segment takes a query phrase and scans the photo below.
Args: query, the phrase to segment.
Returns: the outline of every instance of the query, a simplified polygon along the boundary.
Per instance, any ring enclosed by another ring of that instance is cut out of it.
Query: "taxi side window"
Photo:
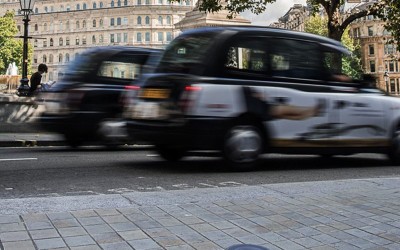
[[[245,72],[254,73],[264,73],[267,69],[267,52],[261,42],[246,40],[248,41],[234,43],[229,46],[226,56],[224,64],[225,71],[229,72],[232,71],[247,73]]]
[[[270,54],[270,58],[271,72],[272,76],[279,77],[301,78],[306,79],[321,79],[321,59],[320,50],[318,44],[310,42],[286,39],[271,39],[272,44]]]

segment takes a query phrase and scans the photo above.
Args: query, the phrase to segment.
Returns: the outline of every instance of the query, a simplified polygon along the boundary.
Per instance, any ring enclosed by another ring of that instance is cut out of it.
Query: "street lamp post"
[[[23,21],[24,21],[23,47],[22,73],[22,77],[20,81],[20,85],[18,88],[18,95],[21,96],[27,96],[29,89],[30,88],[28,84],[29,80],[27,76],[28,68],[28,26],[29,20],[30,22],[29,16],[32,11],[35,1],[36,0],[20,0],[21,10],[22,13],[24,17]]]
[[[389,94],[389,82],[388,81],[389,75],[388,71],[385,71],[384,73],[384,77],[385,81],[386,89],[387,94]]]

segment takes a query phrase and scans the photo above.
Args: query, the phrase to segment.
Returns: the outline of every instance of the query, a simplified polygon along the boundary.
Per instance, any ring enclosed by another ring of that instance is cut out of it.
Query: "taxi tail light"
[[[133,100],[131,99],[136,98],[136,97],[141,89],[141,87],[140,86],[130,85],[125,85],[124,88],[125,92],[120,96],[119,101],[120,105],[123,107],[129,106],[129,105]]]
[[[197,94],[203,89],[199,86],[187,85],[184,88],[184,90],[181,95],[181,97],[179,101],[179,106],[183,113],[184,112],[185,113],[190,110],[194,103],[194,98],[196,93]]]

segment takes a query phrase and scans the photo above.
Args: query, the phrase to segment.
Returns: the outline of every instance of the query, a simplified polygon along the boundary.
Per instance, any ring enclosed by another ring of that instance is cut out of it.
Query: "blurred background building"
[[[77,56],[83,50],[92,46],[125,45],[159,48],[163,47],[171,41],[179,32],[173,25],[182,20],[187,12],[193,9],[194,5],[193,0],[184,0],[172,4],[165,0],[103,0],[83,1],[69,0],[65,1],[57,0],[36,0],[29,25],[29,36],[32,36],[31,42],[34,48],[32,68],[36,69],[38,64],[43,63],[47,64],[49,69],[46,80],[57,80],[58,75],[63,73],[66,64]],[[15,18],[22,35],[23,29],[22,17],[19,12],[20,6],[19,0],[0,0],[0,15],[4,15],[7,10],[13,10],[16,14]]]

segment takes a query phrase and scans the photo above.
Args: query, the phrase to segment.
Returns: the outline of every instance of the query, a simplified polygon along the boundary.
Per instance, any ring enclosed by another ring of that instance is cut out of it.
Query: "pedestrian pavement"
[[[53,197],[38,197],[14,199],[2,199],[0,203],[0,249],[10,250],[15,249],[141,249],[224,249],[241,244],[251,244],[271,249],[286,249],[290,250],[305,249],[321,250],[340,249],[346,250],[357,249],[400,249],[400,178],[375,178],[371,179],[358,179],[258,185],[254,186],[244,186],[148,192],[123,192],[111,194]]]
[[[12,133],[0,133],[0,147],[17,147],[40,146],[62,146],[66,145],[65,141],[62,135],[54,133],[42,132],[32,132],[28,133],[24,132],[20,133],[16,132]]]

